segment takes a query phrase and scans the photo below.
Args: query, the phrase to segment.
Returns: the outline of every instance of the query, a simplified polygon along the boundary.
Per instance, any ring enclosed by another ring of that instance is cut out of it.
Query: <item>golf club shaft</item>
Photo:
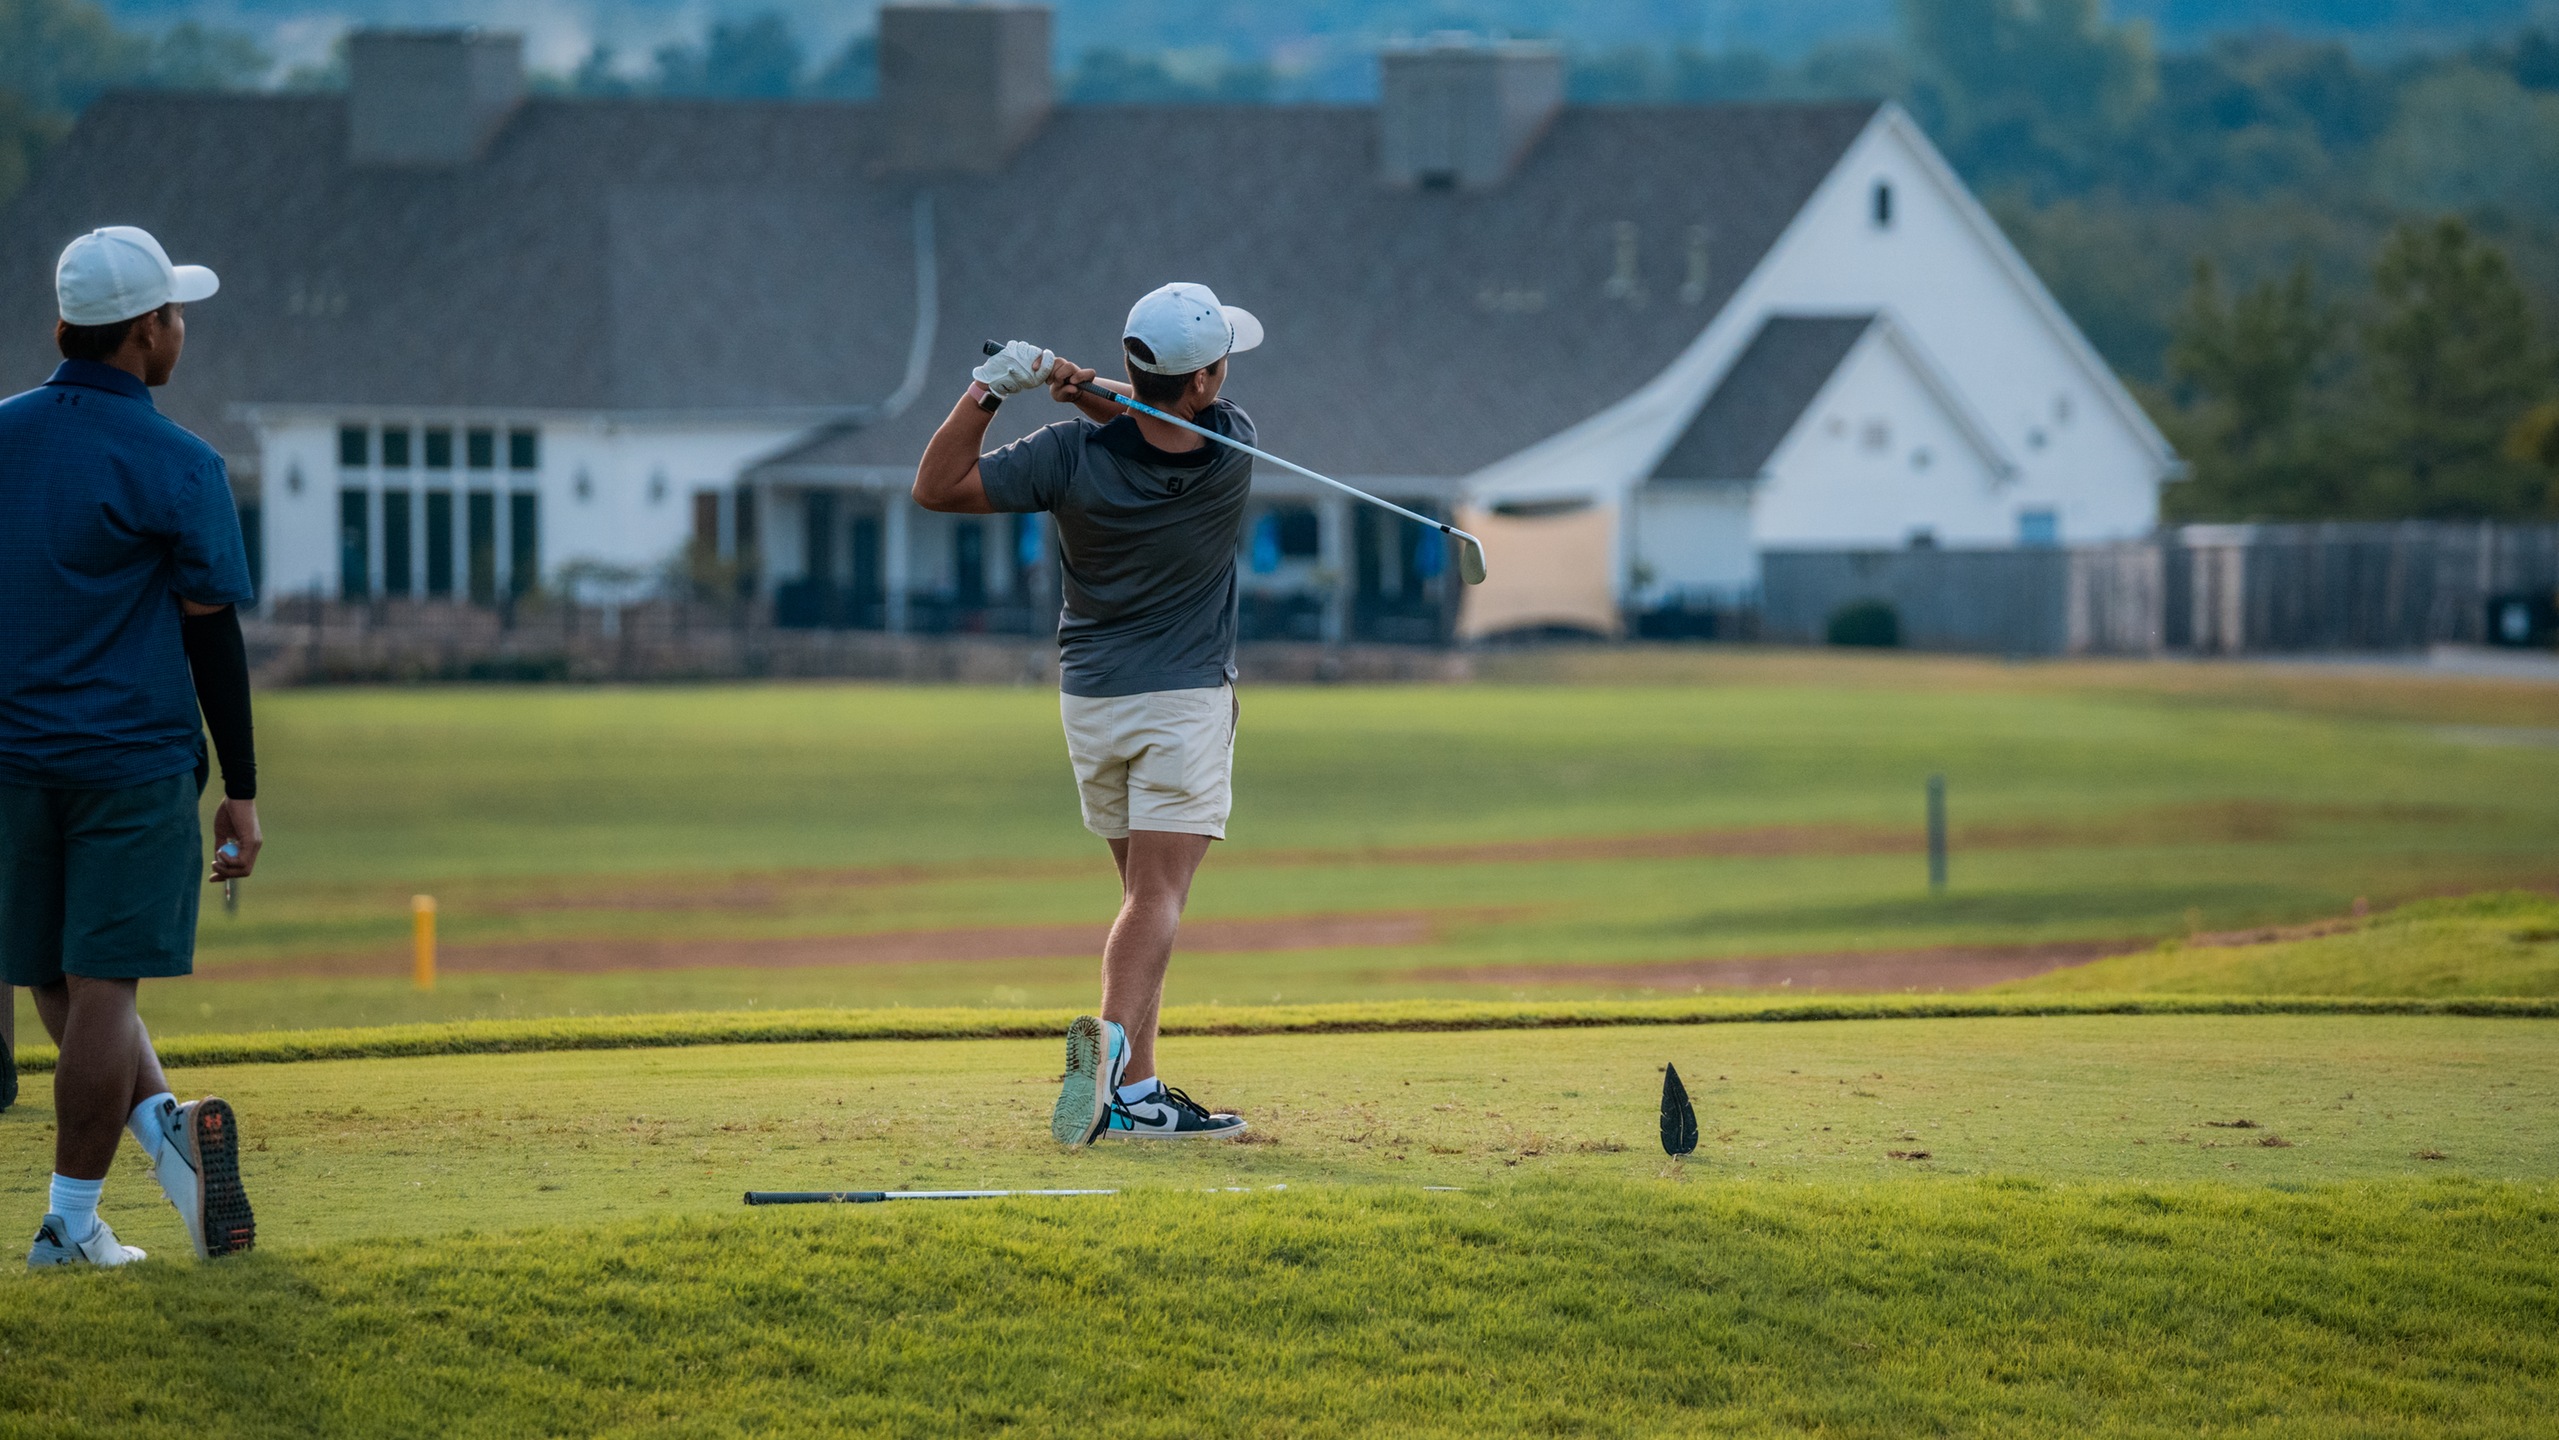
[[[1024,1196],[1116,1195],[1116,1189],[1048,1189],[1044,1190],[976,1190],[908,1192],[870,1191],[807,1192],[803,1191],[746,1191],[743,1202],[751,1206],[797,1204],[857,1204],[907,1200],[954,1200]]]
[[[1418,513],[1240,441],[1172,415],[1094,383],[1077,388],[1243,452],[1294,473],[1330,486],[1351,496],[1454,537],[1461,538],[1480,547],[1481,542],[1471,534],[1442,521]],[[1001,343],[989,340],[983,345],[984,354],[993,355],[1004,349]]]

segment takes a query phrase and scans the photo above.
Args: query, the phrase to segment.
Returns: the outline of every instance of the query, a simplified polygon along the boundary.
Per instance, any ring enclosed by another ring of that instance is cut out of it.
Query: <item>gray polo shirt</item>
[[[981,458],[980,471],[988,500],[997,512],[1048,512],[1054,517],[1061,555],[1063,602],[1060,626],[1061,688],[1069,696],[1102,697],[1219,686],[1233,680],[1238,596],[1236,557],[1251,475],[1251,457],[1213,442],[1187,452],[1165,452],[1149,443],[1129,416],[1103,425],[1079,417],[1053,424]],[[1196,419],[1202,426],[1249,444],[1256,433],[1246,412],[1221,398]]]

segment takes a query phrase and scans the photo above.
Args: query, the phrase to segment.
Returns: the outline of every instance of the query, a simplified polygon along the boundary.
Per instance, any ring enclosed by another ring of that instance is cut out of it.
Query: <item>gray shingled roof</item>
[[[50,367],[51,263],[61,243],[94,224],[136,222],[223,275],[224,291],[191,314],[189,360],[162,403],[236,457],[249,452],[232,407],[252,403],[509,407],[525,410],[785,409],[868,405],[897,388],[915,315],[910,181],[877,171],[879,114],[872,105],[539,98],[525,102],[478,164],[458,173],[402,173],[349,167],[340,97],[118,94],[96,103],[0,220],[0,389],[37,382]],[[1230,392],[1293,459],[1342,474],[1462,474],[1606,407],[1669,361],[1710,319],[1874,113],[1872,104],[1566,109],[1506,184],[1488,193],[1391,191],[1373,179],[1375,112],[1349,107],[1062,108],[1001,175],[935,179],[941,302],[931,385],[907,414],[830,440],[833,464],[910,464],[987,337],[1033,337],[1087,361],[1110,357],[1129,301],[1165,279],[1199,279],[1265,319],[1270,343],[1238,363]],[[1637,226],[1641,298],[1608,298],[1621,221]],[[1709,237],[1706,292],[1683,300],[1692,228]],[[1040,401],[1006,410],[997,440],[1053,417]]]
[[[1730,480],[1756,477],[1876,317],[1869,314],[1848,316],[1775,315],[1765,321],[1653,473],[1653,478]]]

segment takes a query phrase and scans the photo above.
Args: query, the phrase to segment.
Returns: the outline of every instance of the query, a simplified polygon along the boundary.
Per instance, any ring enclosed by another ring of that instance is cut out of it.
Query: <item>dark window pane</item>
[[[342,426],[339,431],[339,462],[343,467],[360,468],[369,464],[369,451],[370,431],[364,426]]]
[[[495,464],[495,432],[485,429],[471,429],[466,432],[466,463],[470,468],[479,469],[493,468]]]
[[[1278,549],[1282,556],[1295,558],[1319,556],[1321,550],[1318,514],[1310,509],[1278,510]]]
[[[495,526],[496,522],[495,495],[487,491],[473,491],[467,495],[467,554],[469,599],[475,604],[493,605],[497,597],[495,572],[496,548]]]
[[[369,491],[350,488],[341,491],[341,594],[347,600],[367,600],[371,594],[369,563],[370,541]]]
[[[426,587],[429,598],[444,599],[451,597],[454,588],[453,497],[449,491],[429,491],[424,498],[426,533]]]
[[[257,501],[238,505],[238,517],[242,530],[245,552],[253,593],[262,595],[264,578],[263,561],[262,506]]]
[[[955,597],[959,606],[965,609],[983,608],[987,600],[985,580],[985,529],[981,520],[965,519],[955,523],[953,535],[954,543]]]
[[[411,495],[407,490],[385,490],[383,497],[383,573],[385,593],[391,597],[406,598],[412,594],[411,533]]]
[[[1889,228],[1893,219],[1893,192],[1889,182],[1876,182],[1872,192],[1872,223],[1879,228]]]
[[[412,432],[404,427],[383,429],[381,437],[382,464],[387,468],[407,468],[412,464],[411,451]]]
[[[692,541],[699,551],[706,554],[716,553],[719,539],[719,523],[720,493],[712,490],[701,490],[694,493],[692,517]]]
[[[452,431],[446,429],[430,429],[424,432],[424,459],[428,469],[452,469],[454,460]]]
[[[539,433],[533,430],[520,429],[510,431],[508,437],[508,463],[510,468],[518,470],[531,470],[539,468]]]
[[[538,585],[540,573],[539,555],[538,494],[516,493],[510,496],[510,593],[523,595]]]

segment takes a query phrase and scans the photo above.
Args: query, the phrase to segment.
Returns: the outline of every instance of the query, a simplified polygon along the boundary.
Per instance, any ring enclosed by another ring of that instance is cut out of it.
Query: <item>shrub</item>
[[[1902,643],[1897,612],[1887,601],[1869,599],[1852,602],[1839,608],[1828,617],[1825,636],[1830,645],[1881,648],[1896,648]]]

